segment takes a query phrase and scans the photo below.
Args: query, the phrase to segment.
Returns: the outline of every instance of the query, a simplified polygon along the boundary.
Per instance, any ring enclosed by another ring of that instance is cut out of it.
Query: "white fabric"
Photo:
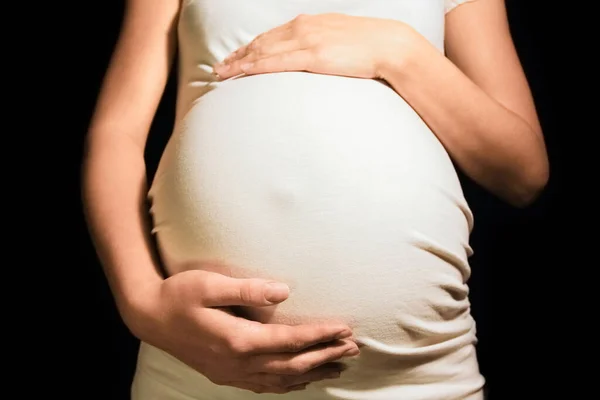
[[[469,238],[473,220],[450,158],[433,133],[408,104],[388,86],[377,81],[294,72],[244,77],[217,83],[212,79],[210,66],[261,33],[304,13],[336,12],[401,20],[413,26],[442,51],[444,14],[455,2],[432,0],[184,0],[179,25],[180,55],[180,84],[175,131],[165,151],[150,192],[157,239],[166,267],[171,275],[197,266],[200,260],[217,260],[224,265],[216,270],[237,277],[263,277],[288,282],[292,290],[290,299],[274,309],[247,311],[256,320],[292,323],[330,319],[347,321],[366,344],[360,356],[348,361],[349,369],[338,379],[310,385],[308,390],[280,396],[260,395],[214,384],[169,355],[143,342],[133,392],[133,400],[187,400],[315,399],[401,400],[480,399],[484,380],[479,372],[475,351],[476,334],[468,300]]]
[[[445,0],[445,12],[447,13],[455,8],[459,5],[467,2],[476,1],[474,0]]]

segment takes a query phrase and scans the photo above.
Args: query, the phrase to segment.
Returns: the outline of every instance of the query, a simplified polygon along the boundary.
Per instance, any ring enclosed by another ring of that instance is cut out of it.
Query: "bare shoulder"
[[[142,145],[146,139],[148,130],[161,98],[169,75],[177,44],[176,28],[181,0],[126,0],[124,17],[117,43],[115,47],[102,86],[90,130],[109,134],[126,134]]]
[[[462,48],[470,47],[471,48],[478,43],[485,44],[492,40],[498,44],[502,44],[505,50],[512,45],[506,9],[504,0],[465,0],[456,1],[446,8],[451,10],[446,15],[445,27],[446,49],[451,55]],[[476,36],[474,33],[480,33]]]
[[[155,28],[159,29],[169,27],[174,21],[179,11],[182,0],[125,0],[125,18],[124,22],[126,26],[141,24],[150,29]]]
[[[507,108],[517,113],[529,123],[534,130],[541,132],[531,92],[512,38],[504,0],[470,0],[458,5],[446,14],[445,35],[445,48],[447,57],[481,88]]]

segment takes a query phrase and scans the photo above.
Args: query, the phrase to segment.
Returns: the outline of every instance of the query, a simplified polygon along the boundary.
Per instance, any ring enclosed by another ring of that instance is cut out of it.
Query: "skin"
[[[148,133],[167,80],[175,52],[179,0],[128,0],[124,24],[102,86],[88,134],[83,169],[83,197],[89,229],[121,316],[136,337],[172,354],[217,384],[234,386],[260,393],[283,393],[304,388],[307,383],[338,376],[342,366],[334,362],[359,352],[349,327],[340,324],[291,326],[258,323],[239,318],[230,311],[229,306],[265,306],[285,301],[289,293],[286,286],[255,279],[234,279],[199,269],[163,278],[150,237],[144,152]],[[332,14],[301,17],[262,35],[214,69],[224,79],[235,75],[297,70],[386,80],[425,120],[460,167],[471,177],[512,204],[522,206],[532,202],[548,180],[548,165],[541,131],[529,90],[509,34],[502,0],[480,0],[457,7],[446,18],[448,60],[411,28],[398,22]]]
[[[373,79],[383,79],[411,105],[437,136],[457,165],[477,183],[513,206],[523,207],[532,203],[545,187],[550,172],[544,140],[531,93],[512,41],[503,0],[480,0],[462,4],[448,14],[446,20],[446,57],[414,29],[399,21],[334,14],[302,15],[287,23],[260,35],[250,43],[234,52],[222,62],[214,66],[214,71],[222,80],[244,73],[248,75],[284,71],[301,71]]]
[[[304,388],[306,383],[337,377],[343,365],[333,362],[359,353],[357,344],[350,339],[352,332],[348,326],[339,323],[292,326],[262,324],[237,317],[227,307],[236,305],[261,307],[286,300],[290,290],[284,285],[273,288],[264,280],[230,278],[204,271],[189,271],[164,279],[151,240],[146,195],[147,191],[144,150],[150,126],[166,84],[175,51],[176,41],[176,23],[180,0],[129,0],[121,33],[103,83],[88,134],[82,176],[83,198],[88,226],[119,311],[126,325],[136,337],[173,355],[201,373],[216,384],[233,386],[261,393],[283,393]]]

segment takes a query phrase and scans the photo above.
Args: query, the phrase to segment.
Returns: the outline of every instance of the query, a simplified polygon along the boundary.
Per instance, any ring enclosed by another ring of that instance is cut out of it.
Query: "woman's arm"
[[[213,67],[222,80],[241,73],[252,74],[285,71],[308,71],[316,73],[384,79],[416,110],[437,136],[458,166],[475,181],[514,206],[525,206],[532,202],[546,185],[549,169],[545,145],[530,91],[511,38],[503,0],[476,0],[457,7],[446,15],[446,43],[448,59],[424,37],[407,25],[396,20],[349,16],[340,14],[300,15],[291,21],[262,34]]]
[[[162,279],[150,240],[146,202],[146,172],[144,158],[144,149],[150,126],[164,90],[174,56],[176,43],[175,23],[179,8],[179,0],[148,1],[144,0],[128,0],[120,36],[108,68],[89,129],[83,166],[83,196],[87,221],[98,255],[103,266],[120,312],[128,325],[134,322],[129,316],[140,291],[145,285],[158,282]]]
[[[403,52],[400,59],[390,53],[380,72],[382,76],[421,116],[434,132],[457,164],[466,174],[493,193],[515,206],[526,206],[535,199],[547,183],[549,171],[548,161],[543,136],[529,88],[512,41],[507,20],[504,0],[478,0],[461,5],[446,15],[446,48],[447,58],[420,36],[412,35],[418,43],[413,44],[409,53]],[[406,34],[399,31],[399,41],[406,39]]]
[[[349,338],[353,333],[347,325],[337,323],[323,324],[318,323],[292,326],[259,323],[240,318],[227,311],[227,307],[236,305],[258,307],[276,304],[287,299],[289,292],[288,286],[258,279],[236,279],[203,270],[191,270],[163,279],[150,237],[148,210],[146,206],[146,177],[144,150],[150,126],[167,81],[176,46],[176,23],[180,0],[128,0],[124,24],[100,94],[97,106],[89,131],[83,169],[83,196],[89,229],[121,315],[131,332],[140,339],[169,353],[215,382],[263,393],[284,393],[301,388],[308,383],[325,379],[341,367],[337,364],[331,365],[349,351],[352,356],[359,353],[357,345]]]

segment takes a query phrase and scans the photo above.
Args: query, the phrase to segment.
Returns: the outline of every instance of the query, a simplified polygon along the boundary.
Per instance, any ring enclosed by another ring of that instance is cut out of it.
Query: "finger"
[[[211,274],[204,279],[200,288],[203,306],[208,307],[249,306],[259,307],[271,305],[279,303],[285,300],[289,295],[289,287],[282,283],[259,279],[243,279],[233,278],[219,274]]]
[[[262,59],[271,57],[282,54],[289,53],[302,49],[300,42],[295,40],[285,40],[265,44],[258,47],[253,48],[247,52],[246,56],[240,59],[231,62],[222,66],[215,66],[215,72],[224,79],[244,73],[242,69],[242,65],[250,63],[254,63]]]
[[[270,73],[290,71],[310,71],[313,57],[311,51],[304,49],[278,54],[268,57],[262,58],[253,62],[245,63],[241,63],[240,70],[247,75],[252,75],[266,73]]]
[[[245,339],[252,354],[271,353],[293,353],[300,352],[308,348],[316,345],[350,337],[352,333],[351,329],[344,324],[338,323],[332,323],[330,324],[307,324],[294,326],[275,324],[261,324],[256,326],[253,331],[253,335],[247,335]]]
[[[211,336],[215,339],[220,351],[225,354],[247,360],[255,356],[267,353],[295,353],[320,344],[331,345],[337,340],[342,340],[352,336],[352,331],[348,326],[338,323],[292,326],[260,323],[233,315],[223,308],[202,308],[195,311],[197,323],[203,327],[205,335]],[[261,372],[259,369],[251,372]]]
[[[258,394],[264,394],[268,393],[279,394],[284,394],[293,391],[303,390],[306,388],[306,384],[297,385],[292,387],[285,387],[269,386],[251,383],[245,382],[230,382],[229,385],[242,389],[248,390]]]
[[[237,60],[239,60],[247,56],[249,52],[253,51],[257,48],[270,43],[287,40],[291,35],[291,23],[287,23],[279,26],[257,36],[254,40],[235,51],[225,58],[224,63],[231,63]]]
[[[290,24],[286,24],[258,37],[246,46],[244,47],[243,51],[237,52],[236,57],[229,62],[233,62],[244,58],[253,53],[260,53],[278,43],[287,42],[292,39]]]
[[[297,375],[289,375],[271,374],[263,373],[255,374],[250,377],[259,382],[260,384],[272,387],[281,387],[288,388],[329,379],[336,379],[340,377],[343,369],[341,366],[333,364],[334,365],[324,365],[318,368],[311,370],[305,374]]]
[[[258,355],[250,360],[249,370],[255,372],[260,372],[284,375],[298,375],[305,374],[314,369],[326,364],[338,361],[345,357],[350,357],[358,355],[360,351],[355,343],[350,341],[336,341],[334,344],[322,346],[316,346],[299,353],[292,354],[288,353]]]
[[[222,64],[228,64],[235,60],[240,58],[244,56],[241,55],[246,53],[245,52],[249,44],[245,44],[247,45],[242,46],[233,52],[228,55],[221,63]]]

